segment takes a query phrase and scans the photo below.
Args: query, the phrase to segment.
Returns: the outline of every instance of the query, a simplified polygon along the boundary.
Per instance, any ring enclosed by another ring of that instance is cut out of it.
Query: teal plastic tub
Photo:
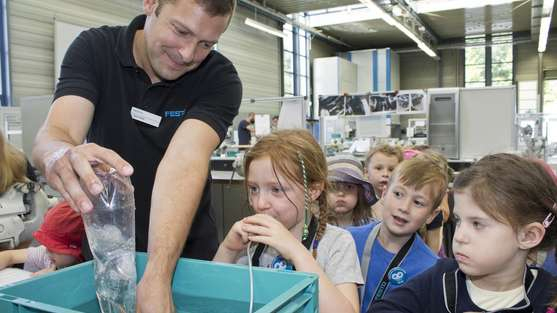
[[[174,300],[178,312],[183,313],[228,313],[249,312],[249,272],[246,266],[222,264],[189,259],[180,259],[177,265],[172,286]],[[93,262],[88,262],[4,287],[0,289],[0,313],[32,313],[40,312],[73,313],[77,312],[100,313],[95,293]],[[305,273],[258,268],[254,268],[254,312],[260,313],[275,312],[289,313],[294,312],[313,313],[318,312],[318,281],[316,275]],[[145,269],[147,257],[145,253],[138,253],[136,259],[137,272],[140,277]]]

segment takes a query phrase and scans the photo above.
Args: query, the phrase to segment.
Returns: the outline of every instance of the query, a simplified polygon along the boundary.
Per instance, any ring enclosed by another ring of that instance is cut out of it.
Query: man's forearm
[[[176,163],[176,161],[166,162],[164,158],[157,171],[151,206],[149,230],[149,243],[148,247],[149,259],[146,272],[151,279],[170,281],[177,261],[182,251],[185,242],[191,228],[192,222],[197,210],[206,181],[208,165],[208,161],[183,161],[188,165],[178,169],[167,163]]]
[[[53,155],[57,151],[62,151],[68,148],[75,146],[72,142],[70,137],[61,130],[51,129],[45,129],[43,128],[38,134],[36,138],[34,147],[32,153],[32,157],[34,165],[44,174],[46,163],[49,155]]]

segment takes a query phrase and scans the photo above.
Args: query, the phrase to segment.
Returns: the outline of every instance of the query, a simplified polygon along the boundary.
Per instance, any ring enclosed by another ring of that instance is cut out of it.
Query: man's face
[[[164,3],[157,17],[155,11],[159,5],[157,0],[144,0],[144,10],[147,16],[144,28],[145,50],[138,53],[146,53],[147,64],[144,64],[146,72],[153,75],[160,80],[175,80],[184,74],[197,68],[205,59],[227,26],[230,16],[209,16],[202,7],[193,0],[177,0],[173,3]]]

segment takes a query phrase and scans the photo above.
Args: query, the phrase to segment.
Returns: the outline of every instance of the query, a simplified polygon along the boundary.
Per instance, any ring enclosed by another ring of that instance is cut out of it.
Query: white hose
[[[253,313],[253,301],[254,303],[253,292],[254,287],[253,284],[253,273],[252,262],[250,254],[251,241],[250,241],[247,246],[248,267],[249,269],[249,286],[250,290],[249,301],[249,313]]]

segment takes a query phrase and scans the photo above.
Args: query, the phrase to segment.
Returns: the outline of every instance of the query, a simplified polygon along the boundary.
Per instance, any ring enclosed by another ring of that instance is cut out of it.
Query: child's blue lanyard
[[[372,303],[381,299],[384,295],[391,280],[399,278],[400,275],[404,276],[404,271],[399,266],[407,255],[415,239],[415,234],[413,234],[409,240],[404,244],[391,261],[384,273],[381,280],[375,289],[375,292],[372,296],[365,310],[363,310],[363,304],[367,283],[367,275],[371,259],[371,253],[373,245],[379,233],[381,223],[378,223],[371,231],[366,241],[363,253],[362,255],[361,268],[364,280],[366,281],[361,290],[361,299],[360,307],[362,308],[361,312],[367,312]]]

